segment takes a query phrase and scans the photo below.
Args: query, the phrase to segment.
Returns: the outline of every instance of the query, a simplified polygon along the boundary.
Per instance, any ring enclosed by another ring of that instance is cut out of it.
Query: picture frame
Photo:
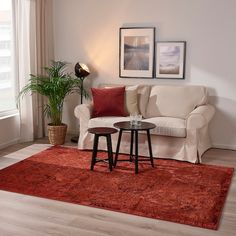
[[[134,27],[132,28],[120,28],[119,33],[119,39],[120,37],[119,46],[119,77],[128,78],[153,78],[154,74],[154,70],[155,38],[155,27]]]
[[[169,79],[184,79],[185,77],[185,70],[186,48],[186,41],[160,41],[156,43],[156,78]]]

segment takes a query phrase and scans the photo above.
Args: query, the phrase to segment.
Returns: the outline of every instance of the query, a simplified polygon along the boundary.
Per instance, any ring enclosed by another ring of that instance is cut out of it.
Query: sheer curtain
[[[52,12],[52,0],[13,0],[15,7],[15,16],[16,38],[16,52],[19,90],[28,82],[29,74],[44,74],[43,67],[49,65],[51,60],[53,59]],[[32,96],[28,95],[21,100],[20,105],[20,141],[32,141],[33,139],[45,136],[45,125],[43,113],[43,106],[45,102],[42,96],[34,93]]]

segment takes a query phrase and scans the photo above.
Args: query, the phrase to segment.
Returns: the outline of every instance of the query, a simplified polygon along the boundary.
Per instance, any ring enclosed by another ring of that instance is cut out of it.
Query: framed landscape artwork
[[[153,78],[154,64],[154,58],[155,36],[155,28],[142,28],[137,27],[133,28],[120,28],[120,39],[119,76],[121,77],[144,78]]]
[[[184,41],[169,41],[167,42],[157,42],[156,47],[156,78],[183,79],[184,79],[185,73],[185,64],[186,46],[186,42]]]

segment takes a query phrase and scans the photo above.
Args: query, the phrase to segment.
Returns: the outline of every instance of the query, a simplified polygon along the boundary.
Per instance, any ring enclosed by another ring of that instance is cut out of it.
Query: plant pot
[[[66,124],[56,125],[48,124],[47,128],[48,130],[48,135],[50,144],[55,145],[61,145],[65,143],[65,139],[67,130],[67,126]]]

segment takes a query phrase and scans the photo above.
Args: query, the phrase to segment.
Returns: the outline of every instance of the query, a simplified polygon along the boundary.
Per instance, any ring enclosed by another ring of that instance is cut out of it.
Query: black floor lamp
[[[85,64],[81,63],[78,62],[75,66],[75,73],[76,77],[77,77],[81,80],[80,91],[80,103],[83,104],[83,98],[85,94],[84,91],[84,84],[83,86],[84,80],[90,73],[89,69]],[[75,136],[71,138],[71,141],[77,143],[79,138],[79,136]]]

